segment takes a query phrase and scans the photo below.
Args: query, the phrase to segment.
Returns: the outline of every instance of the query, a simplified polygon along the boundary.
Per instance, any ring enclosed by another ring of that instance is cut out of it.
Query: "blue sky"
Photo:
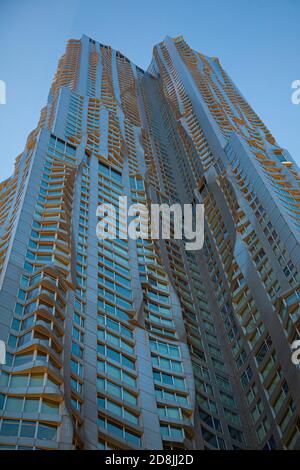
[[[162,40],[166,35],[173,36],[183,35],[191,47],[208,55],[218,56],[222,64],[248,100],[276,137],[279,143],[290,151],[300,165],[300,142],[299,137],[300,106],[293,105],[291,99],[291,82],[300,78],[300,37],[299,32],[300,0],[83,0],[0,0],[0,79],[7,83],[7,105],[0,105],[0,181],[12,174],[14,158],[22,151],[28,134],[36,126],[40,110],[45,103],[58,60],[64,51],[66,40],[70,38],[79,38],[84,33],[121,51],[139,66],[146,68],[150,62],[153,45]]]

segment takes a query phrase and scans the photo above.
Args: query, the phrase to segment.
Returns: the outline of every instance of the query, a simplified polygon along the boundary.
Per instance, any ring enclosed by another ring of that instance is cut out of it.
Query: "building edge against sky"
[[[299,171],[289,152],[281,147],[232,82],[216,58],[207,57],[191,49],[182,38],[168,38],[154,47],[152,63],[146,73],[117,51],[84,36],[79,40],[70,40],[58,68],[37,128],[29,135],[24,152],[17,157],[14,176],[0,184],[0,339],[7,343],[7,362],[0,370],[0,448],[87,449],[300,449],[299,367],[291,362],[291,344],[299,338],[300,207]],[[200,252],[186,252],[181,240],[98,240],[96,234],[96,208],[103,202],[117,204],[119,195],[127,195],[130,203],[205,203],[205,247]]]

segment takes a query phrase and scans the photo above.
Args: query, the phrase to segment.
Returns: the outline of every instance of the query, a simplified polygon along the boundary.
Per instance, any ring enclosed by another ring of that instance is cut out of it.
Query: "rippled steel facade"
[[[70,40],[58,68],[37,128],[29,135],[24,152],[17,157],[14,175],[0,185],[0,338],[7,343],[7,361],[0,371],[0,448],[83,449],[300,449],[300,370],[291,360],[293,341],[299,339],[300,259],[299,233],[300,221],[300,180],[298,168],[289,153],[280,147],[215,58],[207,57],[191,49],[182,38],[167,38],[155,47],[149,71],[141,70],[119,52],[84,36],[79,40]],[[97,240],[97,207],[103,202],[117,205],[119,195],[126,195],[130,203],[205,203],[205,244],[202,251],[187,251],[181,240]]]

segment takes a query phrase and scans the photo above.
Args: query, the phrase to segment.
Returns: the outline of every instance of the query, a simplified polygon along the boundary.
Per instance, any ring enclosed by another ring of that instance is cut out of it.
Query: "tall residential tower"
[[[182,37],[166,39],[155,47],[149,71],[142,70],[119,52],[84,36],[79,40],[70,40],[58,68],[37,128],[29,135],[24,151],[17,157],[14,175],[0,185],[0,338],[7,344],[7,356],[0,375],[0,448],[75,449],[300,449],[300,369],[292,361],[292,343],[300,338],[300,173],[290,154],[280,146],[217,61],[191,49]],[[119,239],[98,240],[96,233],[98,206],[103,203],[117,204],[120,195],[127,195],[129,203],[205,204],[205,243],[202,251],[186,251],[183,240]]]

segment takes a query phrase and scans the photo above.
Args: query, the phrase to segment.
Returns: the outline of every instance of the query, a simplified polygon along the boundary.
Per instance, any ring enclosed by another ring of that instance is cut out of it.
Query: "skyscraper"
[[[146,72],[118,52],[85,36],[78,40],[70,40],[61,59],[48,98],[36,129],[29,135],[24,151],[16,159],[14,176],[0,184],[0,337],[7,345],[6,364],[2,366],[0,378],[0,447],[18,449],[300,449],[300,367],[292,362],[292,344],[300,338],[300,204],[300,174],[290,154],[278,144],[223,69],[219,61],[192,50],[181,37],[165,40],[154,47],[152,63]],[[120,195],[127,195],[129,203],[158,204],[205,204],[205,242],[203,250],[187,251],[182,240],[124,239],[97,239],[97,207],[104,202],[117,206]]]

